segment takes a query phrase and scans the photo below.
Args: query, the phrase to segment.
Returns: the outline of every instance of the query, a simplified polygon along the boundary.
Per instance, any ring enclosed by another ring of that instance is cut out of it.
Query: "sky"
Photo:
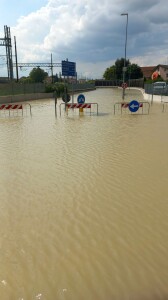
[[[167,0],[77,0],[0,0],[0,38],[4,38],[4,25],[10,27],[12,46],[13,62],[15,62],[15,57],[14,36],[16,37],[17,53],[18,63],[35,63],[42,62],[46,63],[51,62],[51,53],[53,63],[61,63],[61,61],[67,59],[72,62],[76,62],[76,67],[78,78],[85,78],[89,79],[102,78],[106,68],[114,65],[116,60],[125,57],[125,45],[126,47],[126,59],[141,66],[155,66],[159,64],[168,64],[168,9]],[[7,76],[6,65],[6,50],[4,46],[0,46],[0,76]],[[19,77],[28,75],[31,70],[30,68],[19,69]],[[61,67],[54,67],[54,74],[61,72]],[[127,15],[120,16],[123,12],[128,14],[128,28],[127,26]],[[50,75],[51,70],[45,69]],[[127,27],[127,44],[126,41],[126,29]]]

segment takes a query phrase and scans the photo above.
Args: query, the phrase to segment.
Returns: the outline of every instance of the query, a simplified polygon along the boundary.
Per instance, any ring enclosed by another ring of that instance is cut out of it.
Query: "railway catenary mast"
[[[8,75],[8,79],[12,80],[13,78],[13,69],[12,52],[12,45],[11,41],[10,26],[9,28],[6,24],[4,27],[4,38],[0,38],[0,46],[4,46],[6,49],[7,68]]]
[[[53,67],[61,67],[62,65],[62,63],[53,63],[52,58],[52,53],[51,56],[51,62],[49,63],[38,63],[40,62],[34,63],[18,63],[17,58],[17,52],[16,41],[16,37],[14,37],[15,47],[15,56],[16,62],[13,63],[12,56],[12,46],[11,39],[10,26],[9,28],[6,24],[4,27],[4,38],[0,38],[0,46],[4,46],[6,49],[6,58],[7,66],[8,78],[9,80],[13,80],[14,79],[14,75],[13,68],[16,67],[16,76],[17,82],[19,79],[18,72],[18,68],[27,67],[48,67],[51,69],[52,77],[53,79]]]

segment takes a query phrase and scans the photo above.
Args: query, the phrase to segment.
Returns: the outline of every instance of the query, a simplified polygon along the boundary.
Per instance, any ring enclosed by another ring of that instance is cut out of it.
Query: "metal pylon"
[[[6,48],[6,53],[7,65],[8,77],[11,81],[13,78],[13,69],[12,52],[12,45],[11,40],[10,27],[7,27],[5,24],[4,29],[4,36],[5,34],[4,38],[0,38],[0,46],[5,46]]]

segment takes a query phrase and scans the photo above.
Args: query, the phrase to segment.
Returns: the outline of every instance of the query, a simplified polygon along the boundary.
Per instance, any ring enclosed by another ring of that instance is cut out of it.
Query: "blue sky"
[[[106,68],[114,64],[117,58],[124,57],[126,24],[126,16],[121,16],[122,13],[128,13],[127,59],[132,63],[136,63],[141,66],[151,66],[159,64],[168,64],[168,9],[166,0],[96,0],[14,0],[8,1],[4,0],[0,0],[0,38],[4,38],[4,25],[10,27],[13,48],[12,49],[14,57],[14,48],[13,37],[16,36],[18,58],[18,62],[50,62],[51,52],[53,58],[53,62],[60,62],[67,58],[71,61],[76,61],[78,76],[86,78],[101,78]],[[5,47],[0,47],[0,76],[6,76],[5,55]],[[23,70],[18,73],[20,77],[26,75],[31,70]],[[54,69],[55,74],[61,71],[58,69]]]
[[[25,15],[25,16],[39,9],[49,1],[45,0],[14,0],[8,1],[4,0],[0,0],[0,30],[2,29],[4,25],[6,25],[10,27],[15,25],[20,16]]]

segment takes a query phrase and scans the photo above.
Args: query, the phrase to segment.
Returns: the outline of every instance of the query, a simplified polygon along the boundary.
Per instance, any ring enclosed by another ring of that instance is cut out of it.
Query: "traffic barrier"
[[[86,103],[82,104],[78,103],[61,103],[60,106],[60,117],[61,115],[61,105],[64,105],[65,107],[65,111],[69,112],[68,111],[68,109],[79,109],[79,112],[82,112],[84,108],[89,108],[90,110],[90,115],[91,113],[91,109],[92,105],[96,105],[97,107],[97,116],[98,114],[98,104],[96,103]]]
[[[74,103],[72,104],[66,104],[66,107],[69,108],[91,108],[91,104],[89,103],[82,104]]]
[[[27,111],[27,106],[29,107],[30,115],[32,115],[31,110],[31,105],[28,103],[9,103],[7,104],[0,104],[0,112],[2,112],[3,110],[4,114],[6,110],[7,111],[9,112],[9,117],[11,114],[11,112],[17,112],[17,115],[20,110],[22,113],[23,116],[23,112],[26,108]]]
[[[22,109],[23,108],[22,104],[4,104],[0,105],[0,110],[7,110],[18,109]]]
[[[163,100],[162,105],[163,103],[162,112],[165,112],[167,108],[168,102],[168,101],[164,101]]]
[[[129,103],[121,103],[122,108],[128,108],[129,107]],[[142,107],[143,107],[143,103],[140,103],[139,101],[139,108]],[[117,104],[117,103],[116,102],[116,104]]]
[[[141,102],[135,101],[137,100],[133,100],[130,102],[118,102],[114,104],[114,114],[116,114],[116,110],[120,112],[122,115],[123,111],[126,112],[133,114],[149,114],[150,105],[149,102],[145,101]]]

